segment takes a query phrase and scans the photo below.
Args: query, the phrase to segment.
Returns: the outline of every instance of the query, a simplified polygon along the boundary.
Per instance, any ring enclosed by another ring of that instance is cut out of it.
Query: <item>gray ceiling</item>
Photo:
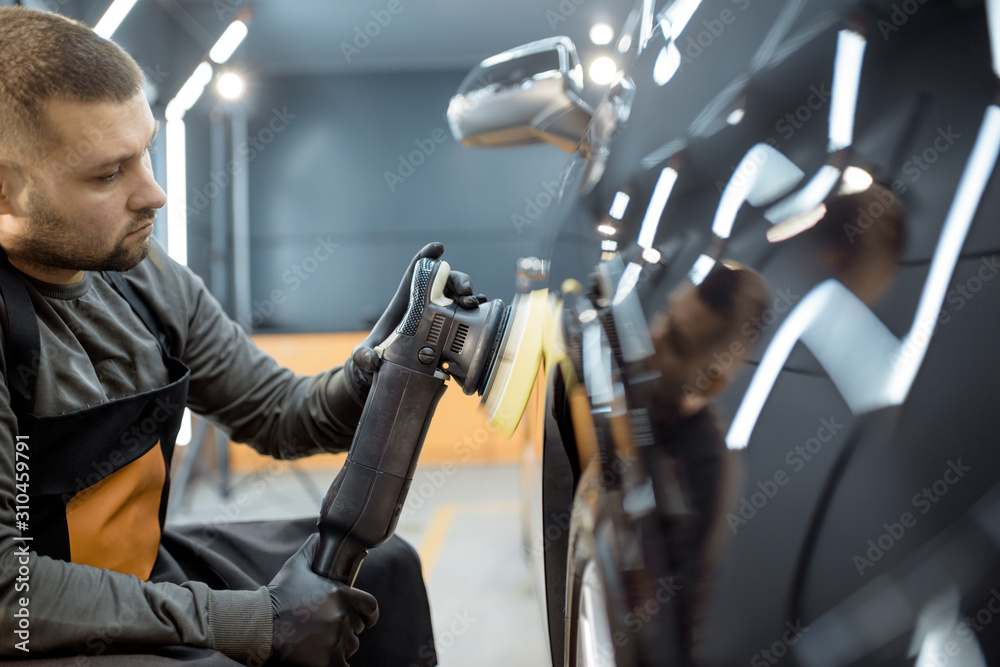
[[[235,17],[248,14],[249,34],[231,61],[255,75],[345,74],[469,69],[486,57],[524,43],[556,35],[566,35],[575,41],[585,68],[598,55],[616,55],[611,46],[597,47],[588,40],[589,26],[598,21],[608,22],[618,32],[637,0],[507,0],[503,2],[446,0],[140,0],[113,37],[140,62],[162,101],[171,97]],[[0,0],[0,5],[20,3],[28,7],[56,11],[94,26],[112,0]],[[588,82],[583,97],[594,102],[604,91]]]
[[[484,58],[517,45],[558,34],[567,34],[576,41],[585,62],[598,54],[586,35],[595,21],[604,21],[619,29],[634,0],[507,0],[500,2],[457,0],[284,0],[159,0],[161,5],[172,4],[214,34],[241,10],[248,9],[252,14],[249,35],[240,54],[253,68],[273,73],[288,74],[325,72],[392,71],[439,69],[461,69],[473,66]]]

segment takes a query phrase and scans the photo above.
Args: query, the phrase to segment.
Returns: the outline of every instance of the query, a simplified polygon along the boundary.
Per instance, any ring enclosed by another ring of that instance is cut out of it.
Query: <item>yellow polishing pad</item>
[[[516,294],[492,375],[489,380],[481,402],[485,409],[491,427],[506,438],[512,436],[526,408],[540,364],[549,316],[547,301],[548,289],[539,289],[527,294]]]

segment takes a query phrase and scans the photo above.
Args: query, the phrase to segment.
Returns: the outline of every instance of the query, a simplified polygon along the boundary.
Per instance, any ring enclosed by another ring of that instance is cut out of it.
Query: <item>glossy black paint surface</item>
[[[767,241],[766,206],[742,205],[724,245],[711,234],[722,191],[754,144],[767,143],[789,158],[805,175],[796,190],[826,164],[859,166],[900,196],[908,216],[898,273],[872,311],[896,337],[909,331],[959,182],[997,89],[983,2],[750,2],[746,0],[704,1],[676,41],[683,57],[681,69],[662,87],[653,80],[657,57],[667,43],[660,26],[599,108],[580,150],[564,176],[562,201],[549,212],[550,287],[574,277],[590,288],[596,264],[612,259],[601,243],[613,238],[620,260],[640,262],[639,231],[660,170],[673,167],[679,176],[658,223],[654,244],[664,260],[645,264],[635,288],[648,319],[703,253],[737,260],[759,270],[770,284],[774,313],[754,325],[760,335],[749,365],[714,406],[729,426],[764,352],[790,312],[831,273],[816,260],[808,235],[774,244]],[[994,529],[992,491],[998,480],[1000,415],[995,390],[1000,364],[995,344],[1000,315],[1000,281],[990,282],[998,271],[1000,186],[991,176],[949,281],[937,328],[906,401],[881,409],[853,412],[823,366],[804,344],[797,344],[770,392],[746,451],[739,502],[757,502],[740,515],[737,508],[697,653],[703,664],[910,664],[916,618],[942,596],[955,595],[954,631],[965,651],[980,643],[988,659],[995,656],[997,630],[962,622],[984,608],[1000,578],[1000,551],[985,535]],[[828,150],[830,102],[839,31],[848,27],[867,36],[851,146],[835,155]],[[615,649],[620,664],[652,664],[656,653],[641,646],[671,633],[669,614],[656,614],[635,634],[628,627],[628,605],[608,615],[627,640]],[[615,538],[598,535],[595,541],[608,540],[607,580],[622,587],[632,566],[616,555]],[[651,535],[613,511],[608,525],[648,544]],[[561,663],[563,627],[549,603],[554,662]],[[607,216],[618,191],[631,199],[621,223]],[[548,591],[558,599],[564,589],[550,576]],[[612,238],[597,229],[608,221],[618,229]],[[849,345],[866,346],[864,327]],[[603,507],[621,500],[608,488]],[[745,110],[736,124],[726,121],[737,108]]]

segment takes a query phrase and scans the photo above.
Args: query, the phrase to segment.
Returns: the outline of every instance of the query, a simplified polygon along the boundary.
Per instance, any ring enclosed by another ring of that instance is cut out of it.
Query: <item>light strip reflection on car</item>
[[[642,268],[640,264],[631,261],[627,267],[626,267],[618,284],[615,295],[612,301],[612,305],[618,305],[623,302],[628,295],[634,290],[640,276]]]
[[[778,224],[790,218],[811,210],[824,201],[832,189],[840,181],[841,169],[831,165],[824,165],[803,188],[765,211],[764,216],[773,224]]]
[[[716,264],[716,260],[708,255],[701,254],[689,272],[688,276],[692,284],[696,286],[700,284]]]
[[[771,243],[775,243],[783,241],[793,237],[813,227],[826,216],[827,209],[825,204],[821,204],[811,211],[798,215],[770,228],[766,233],[767,240]]]
[[[669,43],[661,48],[654,63],[653,74],[653,80],[657,85],[662,86],[669,82],[680,67],[682,61],[682,57],[674,42],[670,41]]]
[[[890,394],[895,404],[904,401],[930,343],[929,335],[940,311],[948,288],[948,283],[954,270],[977,208],[1000,153],[1000,108],[992,104],[987,110],[984,121],[958,186],[955,197],[948,212],[940,240],[932,261],[913,323],[901,346],[903,357],[889,385]]]
[[[611,374],[611,363],[610,350],[607,345],[602,344],[602,330],[600,322],[593,319],[584,325],[582,335],[582,356],[585,385],[591,400],[592,406],[597,407],[610,404],[614,397]]]
[[[676,40],[687,26],[695,12],[699,7],[702,0],[677,0],[662,12],[660,20],[660,25],[665,38]]]
[[[834,281],[827,281],[811,291],[788,316],[781,325],[765,352],[735,415],[726,438],[727,447],[732,450],[745,449],[764,404],[768,397],[779,372],[795,344],[807,328],[816,321],[818,316],[825,308],[828,297],[827,292]]]
[[[688,143],[687,139],[683,137],[676,137],[652,152],[640,160],[640,165],[646,169],[651,169],[687,147]]]
[[[654,240],[661,216],[678,176],[677,170],[667,166],[660,173],[648,206],[641,226],[637,243],[641,248],[650,248]]]
[[[834,72],[829,115],[829,153],[851,146],[853,139],[853,131],[858,93],[866,42],[863,36],[852,30],[841,30],[838,34],[837,48],[834,65]]]
[[[757,181],[761,166],[768,160],[767,148],[775,149],[763,143],[754,146],[746,153],[729,179],[720,199],[712,225],[712,231],[720,238],[729,238],[737,214],[751,189]]]
[[[986,5],[987,22],[992,50],[993,68],[995,73],[1000,77],[1000,0],[987,0]]]
[[[757,72],[767,66],[774,66],[772,60],[777,50],[808,0],[789,0],[782,9],[759,48],[750,61],[750,72]]]
[[[742,204],[746,201],[757,207],[774,200],[785,194],[801,180],[804,174],[793,162],[769,144],[759,143],[750,148],[737,166],[726,185],[713,220],[712,230],[715,235],[723,239],[729,238],[737,215]]]
[[[630,196],[623,192],[617,191],[608,214],[617,220],[621,220],[623,217],[630,200]]]
[[[853,412],[859,413],[885,406],[901,404],[906,398],[924,358],[951,278],[976,211],[1000,153],[1000,108],[992,105],[986,110],[983,122],[946,217],[910,330],[901,340],[895,337],[875,314],[841,283],[831,279],[814,288],[785,319],[766,350],[737,411],[726,437],[729,449],[742,449],[747,445],[764,404],[780,371],[797,341],[802,340],[834,382]]]
[[[636,56],[641,53],[645,48],[653,32],[654,24],[654,0],[642,0],[642,10],[639,29],[639,42]]]

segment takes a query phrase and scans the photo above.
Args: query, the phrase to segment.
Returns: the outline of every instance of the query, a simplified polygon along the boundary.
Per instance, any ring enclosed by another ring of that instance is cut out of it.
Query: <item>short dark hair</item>
[[[135,60],[116,44],[99,36],[84,24],[57,14],[32,10],[17,6],[0,6],[0,159],[24,160],[43,157],[60,139],[46,121],[45,104],[52,99],[91,102],[126,102],[142,91],[143,74]]]
[[[717,263],[697,287],[696,291],[701,301],[720,317],[724,323],[710,341],[704,341],[706,347],[713,346],[725,341],[729,341],[741,335],[746,324],[762,317],[764,311],[767,307],[769,294],[767,282],[756,270],[731,260],[724,260]]]
[[[841,273],[853,274],[862,269],[866,263],[877,261],[894,265],[898,263],[906,242],[905,212],[900,200],[889,187],[874,181],[868,188],[860,192],[828,198],[826,203],[827,209],[826,218],[821,225],[817,225],[818,231],[823,237],[825,252],[829,255],[828,262],[839,269]]]

